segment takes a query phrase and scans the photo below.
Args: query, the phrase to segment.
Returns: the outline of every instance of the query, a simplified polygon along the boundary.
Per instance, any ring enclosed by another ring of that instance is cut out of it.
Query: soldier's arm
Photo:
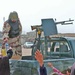
[[[3,40],[5,38],[9,38],[8,33],[9,35],[10,27],[10,26],[6,21],[3,26]]]
[[[20,23],[19,27],[20,29],[20,33],[22,33],[22,25]]]

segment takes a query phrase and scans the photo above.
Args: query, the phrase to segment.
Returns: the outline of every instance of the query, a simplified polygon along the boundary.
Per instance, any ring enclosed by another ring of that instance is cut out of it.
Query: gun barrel
[[[72,22],[70,23],[65,23],[61,25],[63,25],[74,24]]]
[[[63,24],[61,25],[67,24],[65,23],[70,24],[74,24],[72,23],[67,23],[70,22],[75,20],[67,20],[65,21],[56,22],[56,24]]]

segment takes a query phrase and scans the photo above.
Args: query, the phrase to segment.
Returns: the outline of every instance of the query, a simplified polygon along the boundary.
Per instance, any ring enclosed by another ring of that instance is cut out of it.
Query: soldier
[[[13,50],[13,54],[12,59],[21,59],[22,55],[21,41],[21,37],[22,27],[20,21],[18,17],[18,13],[15,11],[14,11],[10,13],[7,21],[4,22],[3,29],[3,40],[6,41],[8,40],[9,45],[11,46]]]

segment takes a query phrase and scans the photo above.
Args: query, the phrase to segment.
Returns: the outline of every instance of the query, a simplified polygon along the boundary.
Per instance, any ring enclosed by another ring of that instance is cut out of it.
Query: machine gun
[[[52,19],[54,18],[49,18],[51,19],[44,19],[40,20],[42,21],[42,24],[40,25],[31,26],[31,29],[34,30],[36,29],[36,37],[38,42],[37,43],[35,46],[37,51],[38,48],[40,50],[41,41],[40,37],[41,39],[41,33],[43,30],[44,34],[45,38],[44,36],[45,40],[45,42],[44,40],[45,44],[45,50],[46,54],[47,54],[46,50],[47,52],[47,39],[49,39],[49,36],[58,34],[57,28],[56,25],[59,24],[64,25],[73,24],[72,20],[73,21],[75,20],[68,19],[70,20],[56,22]],[[32,54],[34,54],[36,52],[33,50]],[[38,37],[37,39],[37,35],[38,33]]]
[[[56,22],[56,24],[66,25],[71,24],[73,24],[72,20],[73,21],[75,21],[70,19],[65,21]]]

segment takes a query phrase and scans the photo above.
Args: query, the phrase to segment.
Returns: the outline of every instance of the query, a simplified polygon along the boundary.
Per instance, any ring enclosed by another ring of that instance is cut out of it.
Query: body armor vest
[[[15,22],[9,21],[8,22],[11,27],[9,33],[9,38],[13,38],[18,36],[19,34],[19,25],[18,21]]]

